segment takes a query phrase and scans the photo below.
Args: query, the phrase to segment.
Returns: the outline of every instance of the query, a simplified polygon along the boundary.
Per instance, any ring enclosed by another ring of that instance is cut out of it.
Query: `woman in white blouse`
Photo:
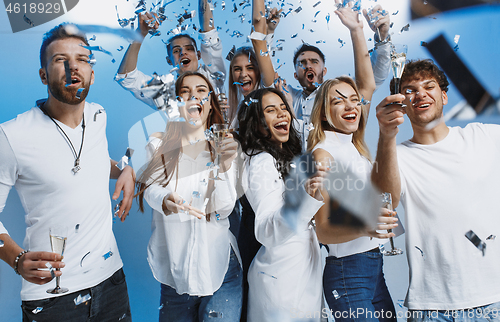
[[[329,255],[324,271],[323,284],[325,297],[336,321],[396,321],[396,312],[386,285],[382,269],[383,257],[379,249],[380,238],[387,238],[395,235],[391,233],[380,233],[370,230],[330,225],[329,214],[325,209],[320,209],[315,218],[317,235],[320,242],[328,246]],[[358,89],[354,80],[346,76],[342,76],[323,82],[315,99],[311,120],[314,127],[308,138],[308,149],[312,150],[315,160],[326,163],[336,161],[342,169],[348,168],[362,182],[369,181],[372,168],[369,151],[364,140],[364,135],[370,102],[361,103],[362,97],[369,100],[373,92],[364,88]],[[389,216],[396,214],[383,208],[377,229],[383,231],[397,227],[396,218]],[[354,317],[348,312],[363,312],[363,314]]]
[[[242,179],[242,185],[249,203],[255,213],[255,237],[262,245],[254,259],[248,272],[249,292],[248,313],[247,317],[249,322],[282,322],[300,320],[307,316],[315,315],[318,322],[321,308],[321,264],[319,244],[315,232],[310,223],[315,213],[323,204],[318,188],[321,180],[320,173],[298,187],[302,202],[296,218],[296,226],[290,225],[289,214],[284,212],[285,177],[288,172],[290,163],[301,151],[301,141],[292,121],[293,117],[289,105],[281,92],[271,88],[264,88],[253,92],[241,103],[238,115],[240,127],[239,137],[242,149],[246,156]]]
[[[219,176],[223,180],[214,180],[214,154],[209,143],[205,138],[205,130],[222,121],[219,105],[211,84],[203,75],[195,72],[186,72],[176,81],[176,93],[181,101],[179,111],[185,122],[169,122],[164,134],[151,137],[148,149],[152,155],[149,162],[139,178],[139,204],[142,211],[144,198],[153,209],[152,234],[148,247],[148,260],[154,276],[161,284],[160,321],[202,321],[212,318],[222,321],[237,321],[240,317],[242,284],[239,255],[235,239],[229,230],[228,216],[232,210],[237,197],[234,188],[234,167],[230,167],[235,155],[237,145],[231,134],[226,134],[221,152]]]

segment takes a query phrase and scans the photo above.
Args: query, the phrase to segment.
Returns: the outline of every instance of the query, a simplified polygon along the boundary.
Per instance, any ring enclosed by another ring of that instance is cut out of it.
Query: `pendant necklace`
[[[43,113],[49,117],[57,127],[64,136],[68,143],[69,143],[73,153],[75,157],[74,166],[71,170],[72,170],[75,175],[81,168],[79,165],[84,141],[85,129],[85,121],[84,114],[83,112],[82,125],[82,136],[81,145],[78,154],[77,154],[73,144],[68,136],[65,132],[59,125],[48,113],[43,106],[39,106]]]

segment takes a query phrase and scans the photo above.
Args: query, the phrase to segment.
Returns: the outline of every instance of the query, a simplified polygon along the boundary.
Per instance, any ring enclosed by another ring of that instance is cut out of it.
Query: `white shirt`
[[[84,111],[86,128],[80,164],[81,170],[76,174],[72,173],[75,157],[66,139],[53,122],[37,106],[13,119],[0,125],[0,212],[4,207],[10,187],[15,186],[25,211],[25,220],[27,227],[23,247],[32,251],[51,251],[49,232],[51,226],[63,224],[69,228],[64,256],[65,268],[61,269],[62,273],[61,285],[73,292],[95,286],[108,278],[123,266],[112,230],[112,217],[109,189],[110,161],[106,136],[106,113],[96,113],[103,108],[95,103],[86,103]],[[46,285],[38,285],[22,280],[21,300],[34,300],[60,296],[46,293],[47,289],[55,287],[55,279]],[[82,127],[78,126],[74,129],[56,121],[67,134],[78,152],[82,139]],[[0,223],[0,233],[8,233],[6,229]]]
[[[369,183],[372,166],[369,160],[360,154],[352,142],[352,134],[345,134],[332,131],[324,131],[326,136],[325,140],[316,145],[313,150],[322,149],[329,153],[339,164],[357,175],[357,178]],[[375,238],[371,239],[369,236],[364,236],[344,243],[334,244],[329,244],[329,256],[342,257],[364,252],[379,247],[380,240]]]
[[[205,76],[215,88],[223,89],[226,76],[225,73],[226,69],[224,60],[222,57],[222,44],[219,38],[217,30],[215,29],[204,33],[199,33],[201,41],[200,52],[204,64],[199,66],[197,71]],[[127,74],[116,74],[114,79],[125,89],[131,92],[135,97],[156,110],[157,108],[153,99],[158,95],[159,87],[157,86],[148,87],[146,86],[154,77],[144,74],[136,68]],[[158,76],[165,84],[175,80],[177,77],[172,74],[167,74]],[[217,77],[216,72],[222,72],[224,77]]]
[[[206,296],[211,295],[221,287],[229,264],[231,244],[239,259],[239,254],[235,237],[230,232],[228,218],[236,201],[236,193],[234,187],[235,173],[233,165],[227,172],[218,174],[224,181],[214,181],[215,189],[211,196],[207,196],[209,172],[208,163],[212,162],[209,151],[203,151],[194,159],[185,154],[181,154],[176,172],[167,186],[163,187],[158,184],[153,184],[145,190],[145,199],[153,209],[152,232],[148,247],[148,261],[154,276],[158,281],[175,289],[179,295],[186,293],[193,296]],[[162,209],[163,198],[173,191],[177,192],[188,203],[192,200],[193,192],[199,192],[203,197],[193,202],[202,202],[197,208],[202,209],[205,197],[209,197],[211,202],[207,205],[206,214],[215,211],[219,214],[219,219],[212,213],[209,223],[205,218],[200,220],[191,215],[173,213],[165,216]],[[160,139],[152,138],[147,148],[151,153],[162,143]]]
[[[248,318],[249,322],[280,321],[292,321],[295,313],[295,317],[299,316],[299,312],[320,312],[322,297],[322,269],[319,244],[314,228],[309,224],[314,215],[324,203],[308,195],[302,185],[300,189],[303,201],[298,212],[300,216],[297,220],[297,231],[289,226],[286,215],[283,211],[285,187],[284,183],[275,167],[275,160],[270,154],[263,152],[246,161],[242,181],[246,196],[255,214],[255,231],[256,239],[262,244],[249,269],[248,275],[249,289]]]
[[[489,235],[500,236],[500,199],[498,195],[500,182],[500,126],[472,123],[463,128],[453,127],[444,139],[432,145],[422,145],[407,141],[397,147],[398,160],[401,177],[401,201],[406,211],[406,250],[410,271],[409,287],[405,305],[412,309],[455,309],[476,307],[500,301],[500,246],[497,241],[486,240]],[[470,229],[487,245],[485,256],[464,236]]]

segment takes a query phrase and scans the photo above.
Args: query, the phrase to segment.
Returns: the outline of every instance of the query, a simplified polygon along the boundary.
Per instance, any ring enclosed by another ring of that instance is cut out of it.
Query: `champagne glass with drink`
[[[49,233],[51,245],[52,252],[63,255],[65,248],[67,237],[67,231],[68,231],[66,226],[54,226],[49,229]],[[47,290],[47,293],[54,294],[60,294],[68,292],[68,288],[60,287],[60,276],[56,276],[56,288]]]
[[[391,60],[391,65],[394,78],[394,93],[400,93],[400,85],[402,74],[403,73],[406,61],[407,49],[407,45],[397,44],[391,44],[391,50],[390,54]]]
[[[213,124],[211,128],[213,135],[214,145],[216,152],[216,157],[215,164],[217,167],[215,179],[214,177],[213,180],[222,180],[219,176],[220,159],[220,155],[219,151],[221,147],[222,142],[229,130],[229,125],[225,123],[223,124]]]
[[[390,244],[391,246],[391,250],[387,250],[382,252],[384,256],[391,256],[403,254],[402,250],[398,248],[395,248],[394,241],[393,237],[389,237]],[[392,201],[392,197],[391,193],[385,192],[382,195],[382,207],[390,210],[393,211]],[[391,233],[393,229],[388,229],[388,232]]]

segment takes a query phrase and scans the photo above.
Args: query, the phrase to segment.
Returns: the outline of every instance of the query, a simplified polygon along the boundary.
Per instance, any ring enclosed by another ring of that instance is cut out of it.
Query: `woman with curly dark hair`
[[[296,220],[296,225],[291,225],[284,211],[285,177],[293,160],[301,151],[301,141],[294,124],[295,119],[285,98],[280,91],[270,88],[263,88],[250,93],[240,106],[238,116],[240,127],[239,137],[245,157],[242,184],[248,202],[255,214],[255,237],[262,245],[253,260],[248,272],[249,293],[247,321],[286,321],[299,312],[320,312],[322,296],[321,283],[321,262],[319,244],[314,230],[310,228],[310,222],[316,212],[323,204],[318,188],[322,177],[321,172],[297,186],[302,202]]]

